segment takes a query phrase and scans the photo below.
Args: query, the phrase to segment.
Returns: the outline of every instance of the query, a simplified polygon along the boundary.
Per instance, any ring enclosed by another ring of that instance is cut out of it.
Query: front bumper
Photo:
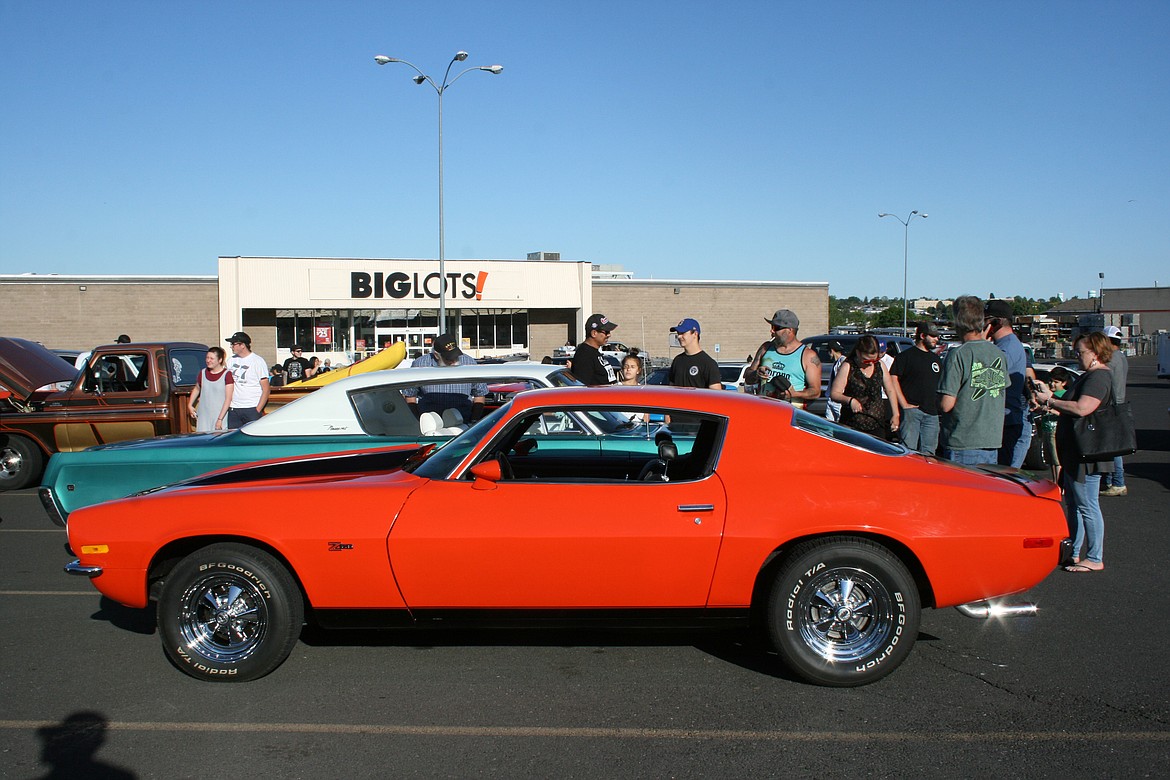
[[[103,572],[102,567],[96,566],[82,566],[79,559],[76,559],[65,565],[64,570],[67,574],[86,577],[91,579],[100,576]]]

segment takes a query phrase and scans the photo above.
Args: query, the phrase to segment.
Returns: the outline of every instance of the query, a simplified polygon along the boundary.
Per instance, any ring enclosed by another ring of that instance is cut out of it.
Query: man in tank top
[[[748,371],[755,372],[759,382],[759,395],[787,401],[802,409],[806,403],[819,397],[821,393],[821,362],[815,350],[801,343],[797,336],[800,321],[795,313],[787,309],[780,309],[775,312],[771,319],[764,319],[771,327],[772,339],[764,343],[758,348]]]

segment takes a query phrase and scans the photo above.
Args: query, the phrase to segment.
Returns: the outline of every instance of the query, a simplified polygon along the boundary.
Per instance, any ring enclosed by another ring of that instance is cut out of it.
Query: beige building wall
[[[653,358],[668,358],[678,354],[680,348],[671,345],[669,329],[685,317],[697,318],[701,327],[701,343],[705,351],[720,361],[742,361],[771,335],[766,322],[778,308],[788,308],[796,313],[801,323],[798,335],[803,338],[828,332],[828,282],[714,282],[655,280],[594,280],[593,299],[596,310],[619,324],[612,338],[632,347],[637,346]]]
[[[114,342],[119,334],[127,334],[135,341],[190,341],[214,345],[225,336],[218,333],[218,280],[215,276],[168,277],[19,275],[0,277],[0,310],[3,314],[0,335],[37,341],[52,349],[85,349]]]

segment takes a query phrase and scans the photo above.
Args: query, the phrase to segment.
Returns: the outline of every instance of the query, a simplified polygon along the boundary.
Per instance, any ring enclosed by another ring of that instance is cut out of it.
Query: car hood
[[[77,373],[76,369],[72,368],[56,354],[36,342],[18,338],[0,337],[0,384],[22,400],[27,400],[38,388],[54,383],[71,381]]]

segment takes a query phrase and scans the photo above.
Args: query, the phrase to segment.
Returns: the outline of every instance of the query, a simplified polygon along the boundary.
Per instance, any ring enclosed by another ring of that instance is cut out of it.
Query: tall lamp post
[[[908,260],[908,227],[911,220],[916,216],[925,219],[929,215],[915,210],[909,214],[905,220],[894,214],[888,213],[879,213],[879,218],[889,217],[893,217],[904,225],[904,268],[903,291],[903,319],[902,323],[903,335],[906,335],[907,329],[907,313],[908,309],[907,292]]]
[[[500,74],[504,68],[500,65],[470,67],[458,73],[454,78],[450,78],[450,72],[455,63],[466,61],[469,55],[466,51],[458,51],[448,65],[442,82],[438,84],[429,76],[412,63],[402,59],[379,55],[374,57],[376,64],[402,63],[413,69],[417,74],[412,80],[419,85],[427,83],[436,91],[438,98],[438,203],[440,292],[439,329],[440,333],[445,332],[447,281],[445,270],[444,202],[443,152],[443,97],[445,90],[465,74],[472,71],[483,71],[494,74]]]

